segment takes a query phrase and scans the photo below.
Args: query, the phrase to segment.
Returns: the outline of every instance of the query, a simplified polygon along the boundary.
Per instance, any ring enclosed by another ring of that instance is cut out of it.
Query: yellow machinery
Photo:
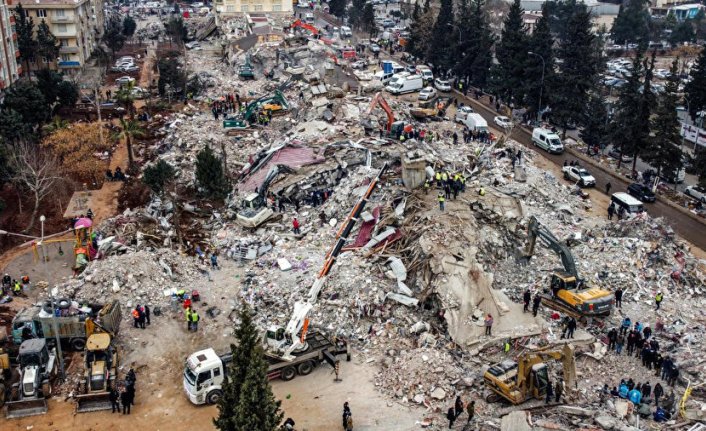
[[[109,397],[110,391],[116,380],[118,364],[118,354],[112,343],[112,336],[108,333],[92,333],[86,341],[84,378],[79,387],[79,394],[76,398],[78,413],[112,409]]]
[[[530,399],[542,399],[546,396],[547,388],[550,383],[548,374],[547,359],[562,361],[565,386],[569,388],[573,388],[576,377],[574,350],[573,344],[566,344],[562,350],[543,350],[527,352],[520,355],[517,362],[510,360],[506,360],[490,367],[484,374],[485,386],[493,392],[486,399],[489,403],[504,399],[515,405],[521,404]]]
[[[547,247],[560,256],[564,268],[553,271],[551,282],[551,295],[542,295],[542,303],[576,318],[597,316],[610,314],[613,306],[613,294],[606,290],[594,287],[587,287],[582,285],[582,280],[579,279],[574,258],[569,248],[561,242],[544,226],[540,224],[533,215],[530,219],[528,228],[529,242],[526,249],[520,249],[521,256],[526,262],[533,256],[537,237]]]

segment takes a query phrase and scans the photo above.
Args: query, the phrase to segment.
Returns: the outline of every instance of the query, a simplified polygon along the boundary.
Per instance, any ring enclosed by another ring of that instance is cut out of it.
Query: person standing
[[[630,318],[626,316],[621,325],[620,332],[622,334],[627,333],[628,329],[631,327],[632,323]],[[622,297],[622,292],[621,294],[621,299]]]
[[[573,317],[572,316],[568,323],[567,327],[568,329],[568,333],[567,338],[572,339],[573,339],[574,332],[577,326],[577,322],[575,318]]]
[[[551,382],[549,381],[547,382],[546,393],[546,398],[545,403],[548,404],[549,404],[553,397],[553,387]]]
[[[137,307],[139,317],[138,320],[139,327],[142,329],[145,329],[145,323],[146,317],[144,312],[144,308],[140,306]]]
[[[468,404],[467,403],[466,410],[468,414],[468,419],[467,424],[471,424],[470,423],[473,419],[475,411],[475,401],[471,400]]]
[[[198,323],[200,319],[199,315],[195,309],[192,309],[191,316],[191,329],[193,332],[197,332],[198,328]]]
[[[623,334],[618,334],[616,339],[616,343],[615,351],[616,349],[616,354],[620,355],[622,351],[624,343],[625,343],[625,335]]]
[[[658,382],[655,386],[653,390],[655,401],[655,406],[659,407],[659,398],[664,394],[664,390],[661,384]]]
[[[663,295],[661,291],[660,292],[656,292],[658,293],[655,295],[656,311],[660,309],[660,306],[663,300]]]
[[[112,413],[118,412],[119,414],[121,410],[119,403],[120,396],[120,392],[118,391],[117,387],[114,386],[111,390],[109,396],[112,408]]]
[[[526,289],[523,295],[523,300],[524,304],[523,313],[527,312],[529,311],[529,307],[531,300],[531,293],[529,289]]]
[[[623,291],[621,287],[617,287],[619,288],[615,291],[615,299],[617,309],[622,307],[622,301]]]
[[[484,322],[485,328],[485,335],[490,336],[492,335],[492,332],[493,318],[491,314],[487,314],[487,315]]]
[[[452,429],[454,423],[456,419],[454,408],[455,407],[450,407],[447,412],[447,418],[449,421],[449,429]]]
[[[342,423],[344,430],[347,430],[348,422],[348,418],[352,416],[351,410],[350,410],[348,402],[344,402],[343,409],[342,419]]]
[[[190,331],[191,331],[192,326],[191,319],[191,307],[186,307],[185,312],[185,316],[187,323],[187,330]]]
[[[139,327],[140,312],[139,311],[139,303],[131,313],[134,320],[134,327],[137,328]]]
[[[146,320],[146,324],[149,325],[151,324],[150,319],[151,311],[148,305],[145,305],[144,308],[144,312]]]
[[[462,400],[460,396],[457,396],[455,402],[455,407],[454,405],[455,413],[455,419],[456,419],[463,413],[464,409],[463,401]]]
[[[299,235],[300,233],[300,224],[297,218],[295,217],[292,222],[293,227],[293,231],[295,235]]]
[[[610,195],[610,191],[612,187],[612,184],[609,182],[608,182],[605,187],[606,191],[606,194],[609,195]]]
[[[123,414],[130,414],[130,408],[133,401],[133,399],[131,399],[131,393],[130,393],[127,389],[127,388],[122,391],[121,396],[121,402],[123,409]]]
[[[608,207],[607,209],[608,217],[609,220],[612,220],[612,218],[615,213],[615,206],[612,202]]]
[[[212,269],[220,269],[218,265],[217,256],[215,253],[212,253],[210,257],[211,265]]]
[[[564,384],[563,379],[559,379],[556,383],[555,388],[555,403],[559,403],[564,390]]]
[[[615,328],[611,328],[608,333],[607,335],[609,343],[608,344],[608,350],[614,350],[616,346],[617,334],[618,336],[617,331]]]
[[[533,305],[532,309],[533,315],[536,318],[539,307],[539,306],[541,302],[541,298],[539,294],[540,293],[536,293],[533,300]]]
[[[439,192],[438,195],[438,199],[440,211],[442,211],[443,212],[445,208],[445,199],[444,194],[443,192]]]

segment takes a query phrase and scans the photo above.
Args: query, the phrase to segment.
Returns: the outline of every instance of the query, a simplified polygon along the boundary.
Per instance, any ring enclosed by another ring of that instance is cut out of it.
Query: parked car
[[[449,81],[436,78],[434,81],[434,87],[438,90],[442,92],[450,92],[451,90],[451,85]]]
[[[379,53],[381,50],[380,46],[374,43],[370,45],[370,51],[374,53]]]
[[[493,120],[496,125],[504,129],[507,129],[511,127],[512,123],[511,119],[505,116],[495,116]]]
[[[390,28],[395,26],[395,22],[391,19],[386,19],[382,21],[383,28]]]
[[[643,184],[639,183],[633,183],[628,186],[627,191],[630,195],[638,199],[643,202],[655,202],[656,197],[650,188]]]
[[[416,72],[416,65],[412,64],[409,64],[405,66],[405,71],[410,72],[408,73],[415,74]]]
[[[368,62],[365,60],[357,60],[350,66],[354,69],[364,69],[368,66]]]
[[[194,42],[189,42],[185,44],[185,47],[189,49],[196,50],[200,50],[202,49],[200,43],[197,41],[192,41]]]
[[[422,101],[430,100],[434,99],[437,95],[437,91],[432,87],[427,87],[423,89],[422,89],[419,94],[418,96],[418,100],[424,100]]]
[[[132,96],[136,98],[137,99],[143,99],[148,96],[148,92],[142,88],[140,87],[134,87],[132,90]]]
[[[612,150],[608,152],[609,157],[614,158],[612,159],[619,160],[620,158],[620,151],[616,149],[612,149]],[[622,162],[625,163],[629,163],[633,160],[631,156],[624,154],[622,156]]]
[[[581,187],[592,187],[596,185],[596,181],[594,177],[585,169],[579,166],[565,166],[562,168],[564,179],[572,181],[576,183]]]
[[[121,77],[120,77],[115,80],[116,84],[121,85],[129,84],[130,83],[135,81],[135,78],[134,78],[130,76],[123,76]]]
[[[120,68],[119,71],[126,73],[130,73],[137,72],[139,71],[139,67],[135,65],[130,65],[132,66],[125,66]]]
[[[686,195],[691,197],[702,202],[702,203],[706,203],[706,188],[694,185],[691,185],[686,188],[684,192]]]

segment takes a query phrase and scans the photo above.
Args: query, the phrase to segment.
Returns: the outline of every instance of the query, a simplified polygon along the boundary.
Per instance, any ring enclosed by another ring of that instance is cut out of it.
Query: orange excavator
[[[372,113],[373,109],[378,106],[384,110],[388,119],[385,130],[388,137],[399,138],[400,134],[404,131],[405,125],[405,121],[395,121],[394,114],[388,103],[383,97],[382,92],[379,92],[372,98],[368,113]]]
[[[316,37],[318,37],[320,32],[319,31],[315,26],[306,23],[298,19],[291,24],[291,28],[302,28],[308,30]]]

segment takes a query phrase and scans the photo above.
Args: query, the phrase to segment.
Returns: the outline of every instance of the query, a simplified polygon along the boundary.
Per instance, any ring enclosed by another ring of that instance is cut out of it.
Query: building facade
[[[281,14],[290,15],[293,13],[293,0],[214,0],[214,6],[217,14],[224,16],[233,16],[256,12]]]
[[[60,44],[59,58],[54,59],[36,58],[30,64],[30,70],[44,68],[47,64],[51,68],[69,74],[73,74],[82,68],[99,42],[104,30],[104,15],[103,0],[36,0],[32,1],[6,0],[15,9],[19,3],[33,20],[36,29],[43,19]]]
[[[15,30],[15,20],[13,15],[5,0],[0,0],[0,36],[2,40],[0,42],[0,92],[11,85],[21,75],[22,71],[21,67],[18,63],[19,51],[17,47],[17,36]]]

